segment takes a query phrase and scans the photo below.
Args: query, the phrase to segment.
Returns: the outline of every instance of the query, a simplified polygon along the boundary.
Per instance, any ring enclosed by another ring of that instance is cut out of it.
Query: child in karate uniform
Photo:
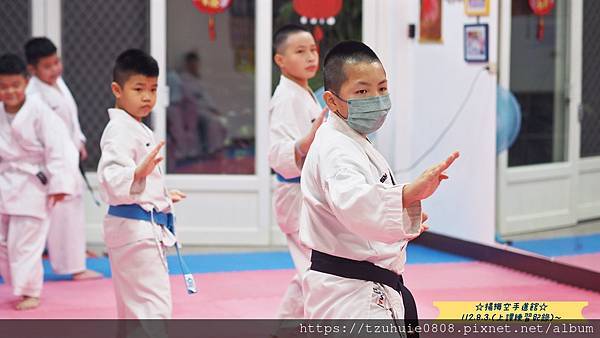
[[[314,94],[308,85],[308,80],[315,76],[319,66],[319,57],[316,44],[312,35],[300,26],[288,25],[276,31],[273,41],[275,52],[274,60],[281,71],[282,75],[270,103],[270,137],[269,164],[276,173],[277,180],[273,196],[273,204],[278,224],[286,236],[288,246],[297,271],[286,292],[280,307],[278,316],[283,319],[304,318],[301,278],[309,265],[309,249],[301,243],[298,235],[300,210],[302,201],[300,190],[300,174],[304,160],[314,138],[315,133],[323,121],[325,110],[322,110]]]
[[[173,204],[186,196],[178,191],[167,191],[163,174],[158,164],[164,159],[158,155],[164,142],[156,142],[152,131],[142,123],[142,119],[150,114],[156,102],[157,81],[159,73],[157,62],[143,51],[132,49],[119,54],[114,67],[112,89],[116,102],[115,108],[108,109],[110,120],[103,133],[100,143],[102,154],[98,167],[98,175],[102,199],[111,206],[104,220],[104,238],[108,251],[116,297],[118,318],[133,319],[169,319],[172,315],[171,291],[165,249],[175,244],[175,237],[169,228],[173,221]]]
[[[66,131],[62,122],[40,98],[35,95],[24,95],[28,80],[24,62],[15,54],[5,54],[0,57],[0,273],[6,283],[12,285],[14,295],[21,297],[15,306],[19,311],[39,307],[43,281],[42,255],[48,230],[49,213],[69,195],[76,193],[76,184],[69,159],[77,151],[64,137]]]
[[[32,75],[27,88],[27,94],[38,94],[64,123],[67,131],[65,135],[77,150],[70,159],[72,165],[75,169],[74,174],[78,184],[76,193],[71,196],[52,210],[47,243],[50,263],[54,271],[59,274],[70,274],[74,280],[97,279],[103,276],[97,272],[86,269],[85,211],[83,197],[84,180],[79,171],[79,162],[87,158],[85,143],[86,139],[80,127],[77,105],[69,89],[61,76],[63,68],[61,60],[58,55],[56,46],[48,39],[44,37],[30,39],[25,46],[25,52],[29,71]]]
[[[332,113],[317,133],[312,148],[303,165],[301,187],[304,201],[301,217],[300,235],[302,242],[312,250],[310,270],[304,275],[305,314],[307,319],[404,319],[410,324],[417,324],[417,312],[415,302],[410,292],[404,285],[403,276],[407,243],[428,228],[421,223],[427,217],[422,215],[420,201],[432,195],[446,176],[444,172],[459,155],[455,152],[443,162],[426,171],[412,183],[400,184],[395,181],[390,165],[366,137],[381,127],[391,106],[384,67],[374,52],[362,42],[345,41],[331,49],[324,61],[325,101]]]

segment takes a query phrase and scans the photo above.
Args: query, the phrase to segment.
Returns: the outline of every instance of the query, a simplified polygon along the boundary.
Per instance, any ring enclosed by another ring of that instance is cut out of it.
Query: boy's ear
[[[278,53],[277,52],[274,56],[274,61],[279,68],[281,69],[283,66],[284,61],[283,63],[284,56]]]
[[[329,91],[325,91],[323,94],[323,98],[328,107],[330,111],[334,112],[339,111],[339,109],[336,103],[335,98],[333,93]]]
[[[122,90],[120,86],[117,82],[112,82],[111,85],[111,89],[113,94],[116,98],[120,98],[122,94]]]

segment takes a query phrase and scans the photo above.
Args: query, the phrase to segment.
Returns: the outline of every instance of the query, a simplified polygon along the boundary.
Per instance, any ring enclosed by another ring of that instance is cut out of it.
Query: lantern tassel
[[[320,53],[320,43],[323,39],[324,37],[324,33],[322,29],[319,25],[316,25],[313,29],[313,36],[316,41],[317,48],[319,53]]]
[[[215,21],[214,16],[211,15],[209,18],[208,24],[209,36],[210,41],[212,42],[216,40],[216,36]]]
[[[541,42],[542,40],[543,42],[545,31],[545,26],[543,16],[540,16],[538,20],[537,33],[537,40]]]

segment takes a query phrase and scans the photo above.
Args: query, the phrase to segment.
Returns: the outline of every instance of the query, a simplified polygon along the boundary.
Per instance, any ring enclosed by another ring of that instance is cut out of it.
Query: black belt
[[[418,324],[418,318],[415,300],[410,291],[404,285],[402,276],[394,272],[378,266],[368,261],[359,261],[331,255],[314,250],[312,250],[310,269],[316,271],[346,278],[369,281],[384,284],[396,290],[402,297],[405,315],[405,324],[415,328]],[[414,333],[414,335],[408,335],[411,337],[418,337],[418,333]]]

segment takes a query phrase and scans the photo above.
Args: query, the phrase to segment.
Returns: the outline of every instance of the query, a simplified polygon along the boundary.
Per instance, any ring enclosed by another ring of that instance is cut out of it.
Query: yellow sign
[[[582,310],[588,305],[588,302],[540,301],[485,301],[475,302],[439,301],[433,303],[440,311],[437,319],[475,321],[542,321],[565,320],[576,320],[585,319],[582,314]]]

